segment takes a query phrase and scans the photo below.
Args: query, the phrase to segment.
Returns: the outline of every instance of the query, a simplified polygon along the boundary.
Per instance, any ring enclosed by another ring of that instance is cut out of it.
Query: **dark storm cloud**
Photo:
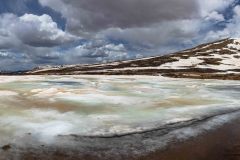
[[[61,13],[67,20],[67,28],[70,32],[74,33],[78,33],[95,32],[109,28],[113,28],[116,27],[124,29],[126,28],[141,27],[147,26],[164,21],[168,20],[172,20],[190,18],[195,17],[198,13],[198,6],[196,0],[119,0],[70,0],[61,0],[63,1],[55,0],[50,1],[46,0],[40,0],[41,4],[52,8]]]

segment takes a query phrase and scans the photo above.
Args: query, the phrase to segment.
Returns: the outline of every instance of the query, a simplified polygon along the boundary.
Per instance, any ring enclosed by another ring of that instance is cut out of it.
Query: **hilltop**
[[[193,48],[178,52],[170,54],[159,56],[116,62],[106,63],[102,64],[72,65],[55,66],[55,67],[48,66],[44,67],[39,67],[25,73],[25,74],[38,75],[82,75],[84,74],[97,75],[160,75],[169,77],[182,78],[188,78],[211,79],[221,79],[240,80],[240,39],[229,39],[231,38],[217,41],[211,43],[203,44]]]

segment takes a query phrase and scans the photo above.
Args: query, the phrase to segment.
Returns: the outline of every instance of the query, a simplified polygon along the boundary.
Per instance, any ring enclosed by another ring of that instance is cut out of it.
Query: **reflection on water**
[[[110,76],[106,77],[88,76],[27,76],[23,77],[0,77],[0,137],[0,142],[4,142],[15,136],[21,137],[27,134],[36,135],[36,137],[47,138],[59,135],[89,135],[93,136],[117,134],[122,134],[141,131],[173,123],[198,119],[207,116],[215,115],[226,111],[238,109],[240,99],[235,95],[240,93],[239,87],[240,83],[236,81],[196,80],[185,80],[181,79],[177,80],[159,77],[124,77]]]

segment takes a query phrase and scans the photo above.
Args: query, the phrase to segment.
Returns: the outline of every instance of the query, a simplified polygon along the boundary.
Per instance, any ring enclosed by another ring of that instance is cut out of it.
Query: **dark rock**
[[[9,144],[2,146],[2,150],[6,151],[10,149],[11,149],[11,145]]]

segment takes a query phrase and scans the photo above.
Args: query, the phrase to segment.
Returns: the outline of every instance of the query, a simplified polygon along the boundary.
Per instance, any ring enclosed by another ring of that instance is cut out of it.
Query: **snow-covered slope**
[[[219,41],[211,43],[200,45],[194,48],[179,52],[162,56],[151,57],[134,60],[123,61],[119,62],[114,62],[102,64],[84,65],[71,65],[50,67],[48,66],[40,68],[37,68],[31,71],[27,72],[27,74],[96,74],[119,75],[159,75],[175,77],[203,78],[235,79],[240,79],[240,39],[224,39]]]

